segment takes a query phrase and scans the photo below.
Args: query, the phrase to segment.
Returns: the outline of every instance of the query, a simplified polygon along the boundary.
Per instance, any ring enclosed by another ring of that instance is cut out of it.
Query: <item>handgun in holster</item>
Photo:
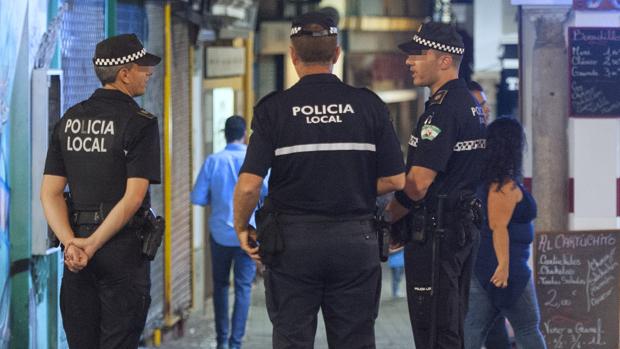
[[[277,220],[278,213],[263,206],[257,210],[255,215],[257,228],[256,229],[257,239],[259,247],[259,255],[263,264],[268,265],[272,265],[274,261],[274,257],[278,254],[284,251],[284,241],[282,236],[281,227]]]
[[[141,252],[149,261],[153,261],[162,242],[165,230],[165,221],[163,217],[156,215],[155,211],[151,208],[145,210],[142,214],[144,219],[143,225],[140,231],[140,237],[142,240],[142,247]]]

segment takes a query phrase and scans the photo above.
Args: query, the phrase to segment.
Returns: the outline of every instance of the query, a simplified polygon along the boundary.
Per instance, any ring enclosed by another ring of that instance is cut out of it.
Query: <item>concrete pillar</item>
[[[567,138],[568,116],[568,71],[567,50],[564,34],[564,24],[567,19],[568,7],[550,7],[525,10],[526,21],[533,23],[536,35],[531,61],[533,82],[532,87],[532,138],[531,142],[533,153],[533,193],[538,205],[537,231],[564,230],[568,228],[568,143]]]

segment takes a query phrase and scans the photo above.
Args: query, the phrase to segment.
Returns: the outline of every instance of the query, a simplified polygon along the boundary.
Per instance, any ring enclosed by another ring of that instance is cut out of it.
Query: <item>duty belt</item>
[[[70,217],[72,225],[97,225],[103,222],[105,218],[99,210],[95,211],[76,211],[72,213]],[[140,227],[144,222],[144,208],[140,208],[136,213],[127,223],[124,227]]]
[[[75,225],[94,225],[99,224],[104,220],[99,211],[78,211],[72,213],[71,218],[71,223]]]
[[[284,224],[291,223],[334,223],[339,222],[362,221],[370,221],[374,219],[374,216],[370,214],[364,215],[335,216],[320,215],[312,214],[293,214],[279,213],[277,217],[279,222]]]

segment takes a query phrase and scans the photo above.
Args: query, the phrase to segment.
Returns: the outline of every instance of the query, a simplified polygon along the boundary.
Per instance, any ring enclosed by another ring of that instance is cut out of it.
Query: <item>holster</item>
[[[375,230],[377,234],[379,251],[379,258],[381,262],[387,261],[389,256],[389,248],[390,242],[391,228],[390,224],[386,221],[382,215],[375,214],[374,222],[375,226]]]
[[[142,239],[142,246],[141,251],[144,257],[151,261],[155,258],[157,252],[162,242],[165,231],[165,221],[163,217],[156,215],[152,209],[148,209],[140,212],[143,219],[142,229],[140,229],[139,237]]]
[[[420,244],[424,244],[427,240],[427,236],[428,234],[427,229],[430,222],[430,218],[427,211],[426,206],[421,206],[413,209],[412,208],[410,222],[411,220],[411,240]]]
[[[259,246],[259,255],[263,264],[268,265],[272,265],[274,262],[274,257],[278,254],[283,252],[285,247],[282,232],[282,228],[278,221],[278,213],[263,206],[257,210],[255,215],[257,228],[256,227],[257,239]]]

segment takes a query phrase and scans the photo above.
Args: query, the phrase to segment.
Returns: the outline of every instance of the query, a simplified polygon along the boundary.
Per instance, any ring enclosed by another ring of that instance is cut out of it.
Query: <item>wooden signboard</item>
[[[619,349],[619,318],[620,304],[619,296],[620,282],[620,231],[575,231],[562,233],[537,233],[534,248],[534,268],[536,289],[541,313],[541,329],[549,349]]]
[[[620,28],[590,28],[570,27],[569,32],[569,85],[570,115],[574,117],[588,117],[592,118],[611,117],[620,117]]]

